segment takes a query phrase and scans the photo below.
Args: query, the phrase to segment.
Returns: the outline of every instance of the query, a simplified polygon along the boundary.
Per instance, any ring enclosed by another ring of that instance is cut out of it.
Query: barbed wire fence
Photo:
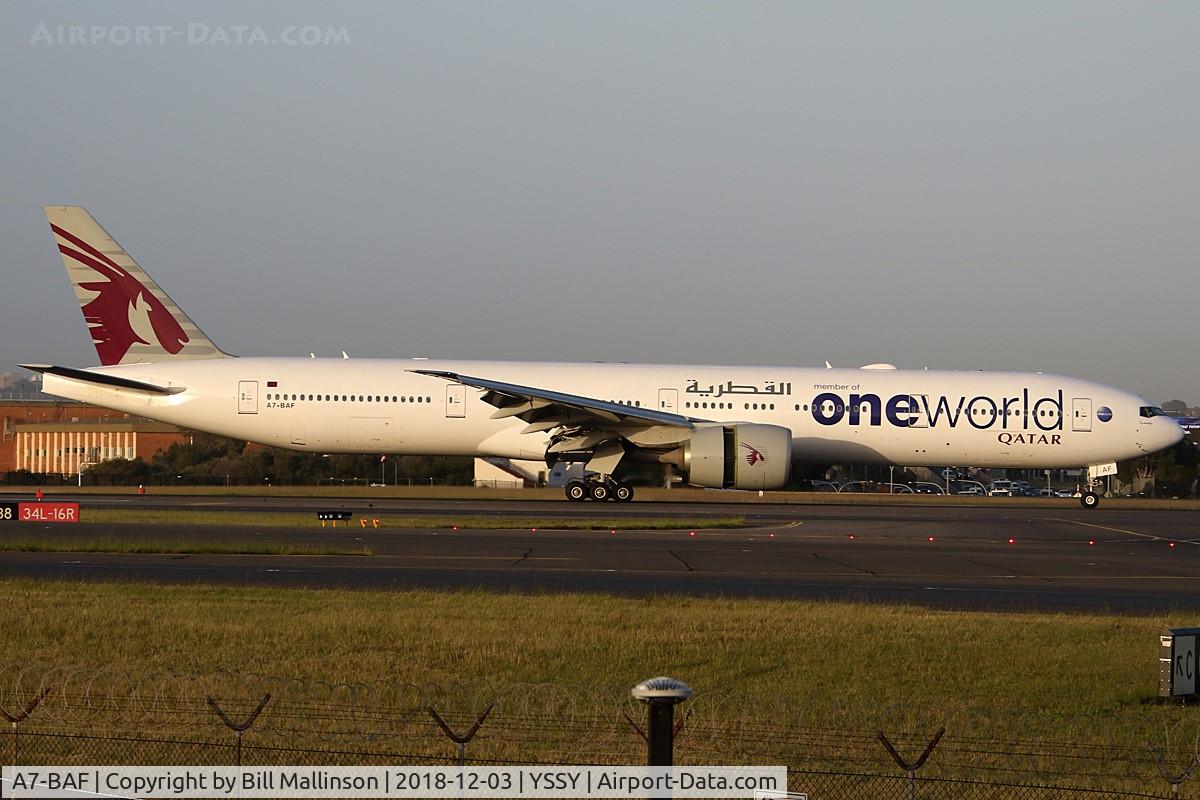
[[[4,756],[14,765],[63,764],[199,765],[578,764],[616,765],[645,763],[645,740],[639,724],[645,712],[626,686],[510,683],[489,680],[336,682],[304,681],[250,673],[181,674],[91,667],[15,664],[0,667],[0,712],[9,726]],[[790,790],[832,800],[844,798],[1005,798],[1037,800],[1076,797],[1200,797],[1200,784],[1191,779],[1200,761],[1200,723],[1185,716],[1158,730],[1138,730],[1096,714],[1086,719],[1089,736],[1058,739],[987,731],[1033,731],[1016,713],[1000,711],[959,734],[939,722],[937,713],[917,711],[901,703],[878,709],[879,728],[833,727],[783,698],[774,706],[737,691],[698,691],[682,710],[675,730],[675,761],[680,765],[736,764],[788,766]]]

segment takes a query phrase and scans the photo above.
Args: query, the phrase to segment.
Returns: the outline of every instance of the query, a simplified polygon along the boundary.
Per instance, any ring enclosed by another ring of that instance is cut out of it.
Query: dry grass
[[[370,514],[357,514],[352,519],[337,523],[340,527],[360,527],[364,518],[368,528],[378,519],[380,528],[409,529],[413,528],[512,530],[535,528],[546,530],[676,530],[744,527],[746,518],[738,516],[710,517],[684,517],[574,518],[463,515],[457,517],[443,516],[397,515],[373,510]],[[83,508],[80,521],[92,523],[131,524],[166,526],[211,525],[269,528],[320,528],[315,512],[261,512],[201,511],[186,509],[101,509]]]
[[[1155,704],[1157,634],[1165,625],[1189,622],[1185,615],[1127,616],[939,611],[913,607],[794,601],[410,591],[355,591],[2,581],[0,600],[7,612],[1,631],[0,701],[17,708],[30,690],[4,691],[12,675],[52,666],[47,679],[66,683],[70,691],[147,693],[164,686],[169,697],[195,696],[187,734],[198,724],[209,737],[228,736],[199,701],[209,691],[247,711],[269,686],[293,696],[351,699],[393,709],[386,715],[395,731],[381,746],[445,756],[452,751],[423,711],[432,702],[464,726],[492,699],[501,705],[471,750],[474,757],[570,761],[589,754],[637,761],[642,747],[615,712],[638,680],[663,673],[684,679],[697,690],[683,753],[704,763],[783,763],[895,773],[871,732],[900,732],[904,750],[921,751],[917,739],[945,725],[950,736],[927,773],[978,776],[980,767],[1002,777],[1064,775],[1080,785],[1139,788],[1155,778],[1144,743],[1167,744],[1183,764],[1200,728],[1192,708]],[[361,738],[316,737],[293,729],[302,720],[277,710],[255,729],[254,742],[292,746],[365,746]],[[40,725],[101,733],[111,713],[102,702],[81,713],[45,710]],[[119,715],[111,731],[150,734],[162,710],[155,701]],[[380,724],[349,715],[328,725]],[[146,673],[188,673],[203,678],[147,678]],[[113,751],[108,761],[130,758],[127,751]],[[548,719],[569,725],[547,730]]]
[[[218,554],[292,556],[339,555],[370,556],[373,551],[368,547],[348,547],[285,543],[214,541],[197,539],[134,537],[59,538],[55,537],[19,537],[0,537],[0,551],[17,552],[159,554]]]
[[[1168,623],[1185,623],[1188,618],[944,611],[912,607],[797,601],[655,597],[632,599],[601,595],[528,595],[475,592],[395,592],[58,583],[0,580],[0,602],[8,611],[0,636],[4,659],[60,664],[88,663],[187,672],[253,671],[314,681],[387,679],[420,682],[479,678],[520,683],[632,684],[652,674],[673,674],[708,692],[740,687],[752,701],[770,708],[785,704],[832,725],[861,727],[889,713],[958,723],[1002,713],[1036,721],[1039,734],[1063,733],[1064,720],[1114,719],[1140,723],[1171,716],[1171,710],[1148,704],[1156,694],[1156,634]]]

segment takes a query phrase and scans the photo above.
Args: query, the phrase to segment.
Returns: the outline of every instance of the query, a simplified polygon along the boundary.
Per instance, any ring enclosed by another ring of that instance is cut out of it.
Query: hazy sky
[[[965,3],[433,2],[425,3],[5,3],[0,6],[0,241],[0,372],[23,360],[89,365],[97,362],[40,208],[49,203],[84,204],[221,347],[239,354],[417,356],[855,366],[885,360],[903,366],[1057,371],[1137,390],[1156,400],[1200,401],[1196,305],[1200,198],[1200,3]],[[332,44],[264,45],[311,25],[334,31]],[[107,41],[71,45],[69,25],[98,26]],[[114,44],[137,27],[153,28],[146,43]]]

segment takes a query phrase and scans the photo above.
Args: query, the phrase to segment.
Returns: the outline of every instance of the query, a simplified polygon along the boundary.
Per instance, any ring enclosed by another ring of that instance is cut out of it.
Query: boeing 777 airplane
[[[569,482],[565,492],[571,500],[632,500],[633,489],[612,477],[621,462],[668,464],[694,485],[713,488],[776,489],[785,485],[793,462],[893,464],[911,466],[964,465],[1010,468],[1087,468],[1089,482],[1116,471],[1116,463],[1171,447],[1185,437],[1181,428],[1160,409],[1136,395],[1093,382],[1047,374],[902,370],[883,363],[859,369],[490,361],[233,357],[219,349],[104,229],[82,207],[54,206],[44,209],[101,362],[91,369],[31,363],[25,367],[43,374],[44,392],[200,431],[294,450],[325,453],[429,454],[584,462],[586,479]],[[1099,495],[1089,490],[1080,500],[1086,509],[1098,505]]]

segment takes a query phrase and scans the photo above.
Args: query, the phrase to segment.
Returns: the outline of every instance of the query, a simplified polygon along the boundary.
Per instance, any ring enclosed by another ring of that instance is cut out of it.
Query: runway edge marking
[[[1077,525],[1135,536],[1145,538],[1154,541],[1181,541],[1166,537],[1129,530],[1074,520],[1051,518],[1054,521],[1062,522]],[[1187,542],[1193,544],[1196,542]]]

